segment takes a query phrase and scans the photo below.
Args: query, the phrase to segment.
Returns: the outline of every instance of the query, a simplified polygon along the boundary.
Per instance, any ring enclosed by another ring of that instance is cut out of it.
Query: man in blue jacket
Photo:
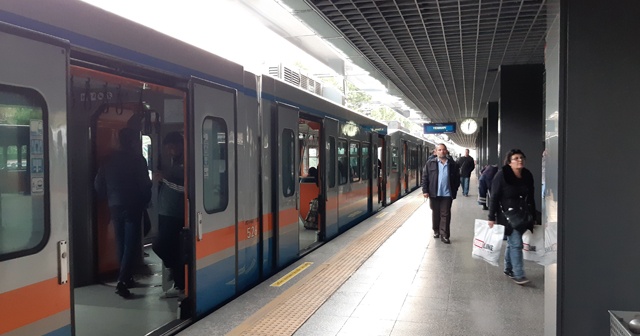
[[[446,145],[439,143],[436,147],[436,157],[428,160],[423,169],[422,180],[422,186],[423,196],[429,199],[432,212],[432,227],[434,234],[434,238],[440,238],[443,243],[450,244],[450,233],[451,211],[452,202],[456,197],[457,192],[460,186],[460,178],[459,169],[455,161],[447,156],[448,152]]]

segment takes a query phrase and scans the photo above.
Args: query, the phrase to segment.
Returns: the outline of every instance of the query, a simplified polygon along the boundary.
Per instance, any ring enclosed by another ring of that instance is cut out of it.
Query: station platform
[[[431,227],[431,212],[419,189],[401,199],[348,231],[305,256],[291,266],[182,331],[180,336],[230,335],[465,335],[542,335],[544,331],[544,268],[532,262],[525,261],[525,271],[530,283],[520,287],[502,273],[504,246],[499,268],[471,257],[474,222],[476,218],[486,219],[487,213],[477,203],[477,179],[472,177],[469,197],[460,196],[453,202],[450,245],[433,238]]]

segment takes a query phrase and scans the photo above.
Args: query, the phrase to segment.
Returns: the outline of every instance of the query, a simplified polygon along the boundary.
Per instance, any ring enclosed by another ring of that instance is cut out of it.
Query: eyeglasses
[[[526,159],[523,157],[513,157],[512,156],[511,161],[521,160],[523,161]]]

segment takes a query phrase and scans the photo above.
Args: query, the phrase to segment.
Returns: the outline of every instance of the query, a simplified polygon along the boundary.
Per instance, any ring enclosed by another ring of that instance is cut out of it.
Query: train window
[[[371,162],[369,150],[369,145],[368,143],[364,143],[361,151],[362,155],[362,162],[364,162],[364,164],[362,168],[361,173],[362,180],[368,180],[369,178],[368,173],[370,168]]]
[[[360,177],[361,173],[360,168],[360,164],[361,160],[360,155],[360,143],[356,142],[351,142],[349,149],[349,159],[350,167],[351,181],[354,182],[360,181]]]
[[[150,136],[146,135],[142,135],[142,152],[143,156],[147,162],[148,172],[150,179],[153,179],[153,171],[152,173],[153,162],[150,161],[152,157],[152,140]]]
[[[296,141],[293,130],[289,129],[284,129],[282,132],[282,143],[281,141],[282,155],[281,161],[282,167],[282,172],[281,172],[283,196],[288,197],[294,195],[296,188],[295,182],[297,173],[295,167],[295,141]]]
[[[337,154],[338,162],[339,185],[343,185],[347,183],[348,177],[348,169],[347,146],[347,140],[338,140],[338,150]]]
[[[329,157],[327,161],[328,163],[327,172],[329,188],[335,187],[335,183],[336,181],[335,177],[336,155],[336,141],[334,137],[329,137]]]
[[[45,206],[47,149],[46,148],[46,105],[42,96],[34,90],[0,85],[0,261],[19,257],[35,253],[45,246],[50,232]]]
[[[391,168],[391,169],[393,172],[397,172],[398,170],[398,159],[399,161],[398,154],[398,148],[395,146],[393,146],[392,149]]]
[[[229,196],[228,185],[228,157],[227,153],[228,143],[228,133],[227,126],[224,120],[220,118],[208,117],[204,120],[202,128],[203,130],[202,138],[203,152],[203,197],[204,209],[208,214],[223,211],[227,208]]]

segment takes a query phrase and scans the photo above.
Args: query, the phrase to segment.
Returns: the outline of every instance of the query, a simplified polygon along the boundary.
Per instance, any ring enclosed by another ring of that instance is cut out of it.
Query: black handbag
[[[533,215],[529,210],[527,202],[527,198],[520,196],[520,201],[518,206],[514,208],[508,208],[506,211],[503,207],[502,211],[510,226],[515,230],[521,232],[525,231],[532,226],[535,220]]]

